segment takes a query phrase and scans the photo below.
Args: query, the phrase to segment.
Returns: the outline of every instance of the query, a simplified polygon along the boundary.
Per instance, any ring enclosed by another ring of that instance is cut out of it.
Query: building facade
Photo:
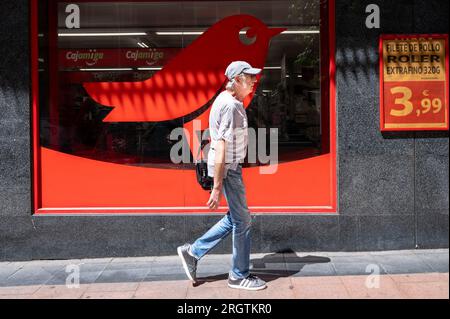
[[[441,1],[264,1],[83,1],[73,2],[32,0],[0,3],[0,34],[1,44],[0,111],[0,260],[54,259],[175,254],[176,247],[195,238],[217,221],[226,210],[225,205],[217,212],[210,212],[204,207],[209,194],[196,185],[193,161],[198,153],[200,134],[206,132],[210,103],[224,85],[223,68],[232,60],[246,60],[264,70],[252,99],[244,102],[256,145],[243,165],[249,205],[253,215],[252,252],[301,251],[358,251],[448,247],[448,156],[448,1]],[[386,105],[387,70],[380,66],[382,38],[387,35],[431,35],[447,37],[444,55],[436,58],[445,69],[443,97],[438,100],[437,93],[421,82],[417,86],[423,94],[414,119],[442,115],[447,127],[382,129],[382,102]],[[219,244],[214,253],[231,253],[231,239]],[[273,172],[270,163],[272,153],[278,154],[278,164]],[[277,152],[272,149],[271,132],[277,132]]]

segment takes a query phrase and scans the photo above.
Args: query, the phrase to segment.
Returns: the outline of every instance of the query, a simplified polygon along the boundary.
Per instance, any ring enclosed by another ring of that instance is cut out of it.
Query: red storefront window
[[[32,56],[34,128],[34,201],[36,213],[207,213],[206,202],[209,195],[196,182],[193,162],[198,152],[197,135],[207,129],[209,110],[214,97],[224,88],[226,67],[232,60],[244,60],[264,70],[254,94],[245,103],[250,127],[267,148],[265,154],[270,153],[270,131],[276,129],[278,133],[278,164],[274,174],[261,174],[261,167],[267,167],[264,157],[248,158],[244,164],[244,175],[251,212],[336,212],[335,125],[334,120],[333,51],[333,3],[316,0],[298,2],[274,1],[136,1],[132,2],[116,1],[32,1]],[[174,161],[172,152],[184,137],[185,162]],[[182,129],[185,135],[174,138],[176,129]],[[226,211],[225,202],[219,212]],[[254,149],[261,153],[261,144]]]

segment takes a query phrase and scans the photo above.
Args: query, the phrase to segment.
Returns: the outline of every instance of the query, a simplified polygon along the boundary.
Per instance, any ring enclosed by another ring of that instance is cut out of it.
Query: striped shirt
[[[225,163],[225,169],[224,176],[225,178],[229,169],[235,170],[244,159],[246,155],[248,142],[248,122],[246,112],[242,103],[225,90],[218,95],[212,106],[209,118],[209,131],[211,139],[210,149],[208,155],[208,175],[214,177],[215,146],[218,140],[223,140],[226,142]]]

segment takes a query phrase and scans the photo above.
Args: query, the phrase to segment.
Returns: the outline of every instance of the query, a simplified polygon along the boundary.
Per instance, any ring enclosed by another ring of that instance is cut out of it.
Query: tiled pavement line
[[[440,251],[426,251],[428,250],[417,251],[418,257],[415,251],[374,252],[344,253],[332,253],[328,254],[323,252],[294,252],[293,257],[298,258],[303,266],[296,272],[290,275],[288,270],[297,269],[294,267],[288,267],[295,264],[284,263],[280,269],[279,265],[273,269],[269,266],[271,259],[269,258],[265,261],[269,264],[261,270],[261,274],[272,272],[277,278],[284,278],[288,276],[296,277],[309,276],[314,276],[315,270],[311,274],[311,270],[316,264],[320,274],[320,269],[324,264],[320,262],[316,263],[307,260],[309,255],[319,255],[312,258],[324,258],[330,254],[331,260],[325,264],[335,271],[329,274],[324,273],[316,276],[339,275],[336,265],[336,258],[341,260],[339,265],[352,264],[347,262],[343,257],[347,256],[349,260],[355,260],[368,259],[369,255],[382,256],[387,256],[387,258],[394,258],[394,266],[398,268],[398,263],[395,257],[401,258],[403,256],[414,256],[430,269],[436,270],[433,265],[429,264],[424,256],[429,256],[435,253],[442,255],[448,253],[448,249]],[[148,259],[149,257],[142,259],[128,258],[118,259],[116,263],[112,262],[116,259],[108,259],[108,261],[96,275],[92,282],[96,282],[110,265],[128,264],[132,262],[144,261],[148,260],[151,269],[157,268],[158,269],[170,268],[172,270],[166,273],[156,271],[156,273],[148,272],[143,280],[135,281],[140,282],[146,279],[157,280],[161,277],[164,280],[172,280],[176,279],[181,280],[185,278],[176,256],[167,256],[165,257],[155,257]],[[229,255],[214,255],[207,259],[205,265],[207,269],[214,269],[215,264],[219,263],[223,264],[223,260],[230,259]],[[63,268],[55,272],[48,280],[39,282],[39,284],[47,284],[58,275],[64,272],[64,266],[71,261],[55,261],[55,263],[63,263]],[[73,260],[78,263],[88,265],[103,264],[103,260],[97,259],[91,260],[87,259],[84,263],[83,260]],[[45,270],[46,265],[46,261],[29,262],[30,267],[34,265]],[[351,275],[367,275],[363,269],[356,271],[352,270],[347,274]],[[254,254],[253,259],[262,259],[273,254]],[[373,260],[385,273],[391,273],[383,266],[383,262],[377,262]],[[19,268],[13,273],[7,277],[11,277],[23,268],[24,264],[19,263]],[[291,254],[284,254],[282,259],[286,260],[287,255],[293,256]],[[55,265],[50,260],[49,266]],[[211,275],[207,270],[205,275]],[[281,273],[278,277],[276,273],[281,271]],[[110,269],[117,269],[117,267],[113,267]],[[123,271],[128,271],[125,267]]]
[[[101,271],[99,271],[98,275],[96,277],[93,281],[94,284],[97,279],[98,279],[108,266],[111,263],[109,262],[110,263],[105,263],[105,264]],[[47,283],[51,281],[53,279],[58,275],[61,273],[66,272],[65,270],[67,266],[67,264],[65,268],[59,272],[54,274],[54,276],[47,281],[45,282]],[[41,286],[47,286],[45,283]],[[84,263],[80,263],[79,266],[80,266]]]
[[[429,252],[428,254],[421,251],[415,252],[412,253],[422,260],[422,262],[423,262],[427,265],[432,269],[437,272],[439,272],[439,270],[434,267],[436,266],[429,262],[429,260],[424,256],[428,256],[432,254],[445,255],[447,256],[447,260],[448,258],[448,250],[445,252]],[[447,264],[447,272],[448,270],[448,262]]]
[[[46,280],[38,284],[28,286],[10,286],[0,287],[1,291],[3,287],[7,291],[9,287],[11,291],[12,290],[16,289],[14,290],[20,291],[22,287],[24,287],[23,291],[25,292],[23,293],[28,293],[30,289],[35,288],[36,288],[33,292],[33,294],[43,289],[48,289],[52,287],[65,287],[65,285],[50,285],[46,284],[48,283],[54,279],[54,278],[62,273],[65,273],[66,266],[62,269],[53,273],[51,277],[50,277]],[[99,278],[108,265],[109,264],[105,264],[101,271],[98,274],[93,282]],[[11,274],[8,278],[8,279],[13,276]],[[19,269],[20,271],[23,267]]]
[[[416,291],[423,288],[430,289],[440,288],[442,290],[443,285],[447,285],[447,293],[437,293],[431,290],[431,296],[442,298],[448,298],[448,274],[435,273],[431,274],[381,275],[382,286],[381,290],[369,290],[362,285],[366,280],[368,276],[347,276],[283,278],[273,281],[272,286],[259,292],[253,292],[231,289],[226,286],[226,281],[207,283],[203,289],[199,287],[193,288],[187,280],[181,281],[140,283],[132,287],[121,289],[120,284],[94,284],[82,285],[82,294],[72,298],[162,298],[176,299],[207,298],[283,298],[321,298],[325,297],[352,298],[408,298],[404,285]],[[14,295],[10,293],[9,297],[28,297],[35,298],[43,295],[37,291],[32,294]],[[275,286],[287,287],[293,291],[281,290]],[[67,290],[62,289],[65,293],[64,297],[70,297]],[[177,294],[169,289],[183,290]],[[419,290],[419,297],[427,297],[423,295]],[[150,288],[145,292],[145,288]],[[52,298],[51,294],[47,297]],[[414,298],[414,295],[409,297]]]

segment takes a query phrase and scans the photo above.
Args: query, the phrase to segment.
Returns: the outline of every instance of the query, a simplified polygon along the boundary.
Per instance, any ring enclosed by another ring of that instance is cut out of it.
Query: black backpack
[[[202,141],[197,155],[197,159],[195,162],[196,177],[198,182],[203,189],[209,191],[211,191],[213,187],[214,182],[212,177],[208,176],[208,169],[207,160],[203,159],[202,154],[203,147],[207,145],[209,141]],[[200,159],[198,159],[199,157],[200,155]]]

